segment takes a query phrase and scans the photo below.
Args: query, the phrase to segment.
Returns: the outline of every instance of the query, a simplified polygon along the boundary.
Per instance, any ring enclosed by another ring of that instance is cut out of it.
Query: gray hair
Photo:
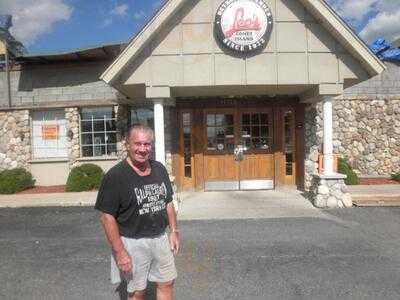
[[[136,124],[128,128],[125,137],[126,141],[129,142],[129,138],[131,137],[133,131],[138,131],[146,133],[150,136],[152,142],[153,140],[154,142],[154,133],[153,129],[146,125],[140,124]]]

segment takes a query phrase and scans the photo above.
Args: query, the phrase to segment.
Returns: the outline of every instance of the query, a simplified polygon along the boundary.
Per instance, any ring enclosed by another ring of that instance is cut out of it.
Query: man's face
[[[129,138],[128,145],[128,150],[130,158],[135,162],[142,163],[144,163],[148,161],[150,157],[152,148],[152,142],[150,134],[147,133],[142,131],[136,130],[134,130],[131,134]]]

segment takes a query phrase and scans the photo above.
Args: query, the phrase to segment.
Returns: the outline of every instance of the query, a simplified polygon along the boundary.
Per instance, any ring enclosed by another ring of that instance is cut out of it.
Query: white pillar
[[[333,121],[332,100],[331,96],[324,99],[323,106],[324,133],[323,142],[324,162],[323,160],[324,166],[324,175],[330,175],[334,174],[333,161]]]
[[[156,101],[154,104],[154,121],[155,143],[155,156],[156,160],[160,162],[164,165],[165,165],[165,147],[164,126],[164,107],[162,101]]]

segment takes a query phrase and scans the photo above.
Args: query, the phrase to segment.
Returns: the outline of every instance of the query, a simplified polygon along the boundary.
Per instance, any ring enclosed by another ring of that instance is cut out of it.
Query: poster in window
[[[59,129],[59,125],[42,125],[42,139],[45,140],[57,140],[58,138]]]

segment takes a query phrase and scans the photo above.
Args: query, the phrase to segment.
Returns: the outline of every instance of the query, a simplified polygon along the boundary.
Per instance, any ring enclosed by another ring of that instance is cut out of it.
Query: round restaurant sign
[[[271,10],[265,2],[264,0],[225,0],[220,6],[217,11],[215,22],[215,28],[218,37],[224,46],[234,51],[243,53],[257,50],[265,46],[269,38],[273,24]]]

